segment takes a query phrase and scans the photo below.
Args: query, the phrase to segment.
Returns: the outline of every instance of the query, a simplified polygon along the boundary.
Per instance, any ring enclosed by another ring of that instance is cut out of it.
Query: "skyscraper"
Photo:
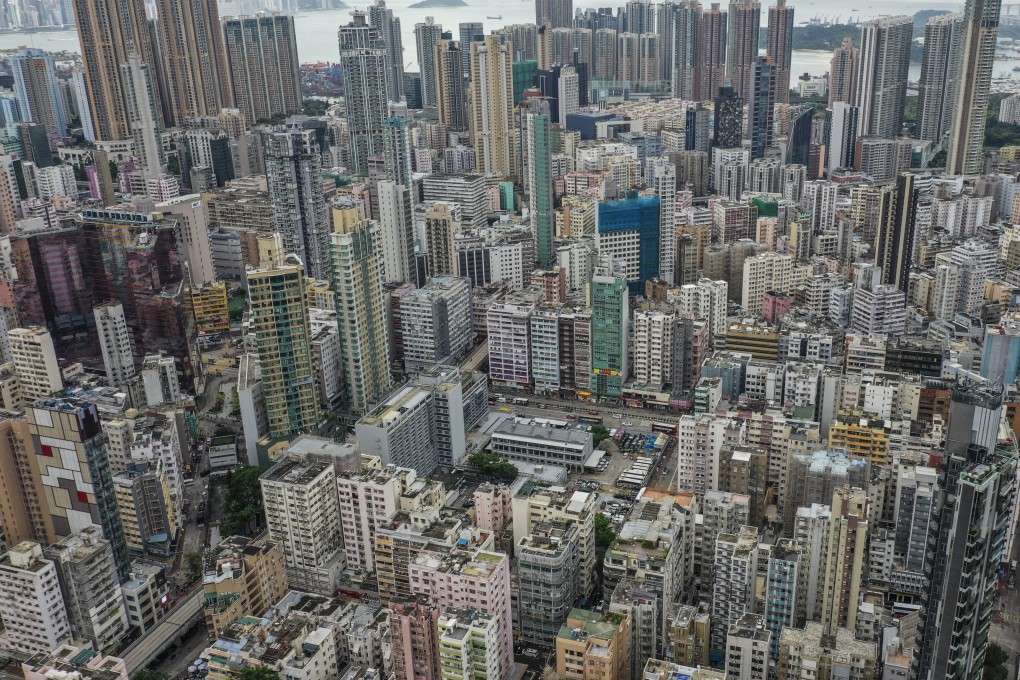
[[[528,200],[532,223],[536,241],[536,266],[541,269],[551,269],[555,264],[556,255],[555,244],[555,220],[551,161],[552,149],[552,125],[549,115],[544,113],[523,113],[524,123],[524,147],[526,171],[528,175]]]
[[[918,113],[917,138],[924,141],[931,141],[940,146],[950,132],[955,115],[956,97],[961,57],[964,20],[962,13],[935,16],[928,20],[925,26],[924,50],[918,87]]]
[[[880,198],[878,230],[875,246],[875,264],[882,269],[881,283],[896,287],[906,293],[908,288],[913,238],[920,190],[916,182],[916,175],[909,173],[902,173],[897,177],[895,190],[884,189]]]
[[[64,538],[97,523],[113,551],[117,572],[121,580],[127,578],[130,568],[125,537],[119,514],[113,485],[106,438],[97,407],[93,404],[77,398],[38,401],[27,409],[30,431],[36,451],[34,465],[38,466],[36,473],[42,481],[47,499],[66,498],[67,504],[48,500],[43,506],[49,511],[43,521],[54,537]]]
[[[154,54],[143,0],[127,0],[123,2],[108,0],[74,0],[74,12],[78,31],[92,120],[97,138],[103,140],[121,140],[130,138],[129,120],[123,91],[121,66],[127,62],[130,55],[137,55],[143,64],[154,64]]]
[[[860,133],[888,138],[896,137],[901,132],[907,86],[913,25],[910,17],[901,15],[870,20],[862,24],[861,64],[856,103],[860,110]]]
[[[393,282],[409,282],[413,283],[417,281],[417,271],[414,248],[414,235],[412,211],[413,206],[409,189],[405,186],[392,181],[386,180],[377,183],[379,211],[378,222],[379,222],[384,281],[388,283]]]
[[[821,619],[827,634],[835,635],[838,628],[855,629],[859,605],[859,596],[863,578],[863,572],[867,561],[869,497],[864,490],[847,486],[835,490],[833,495],[829,525],[827,551],[824,556],[825,566]]]
[[[318,279],[327,279],[330,267],[329,248],[329,222],[320,174],[322,169],[321,150],[314,130],[304,129],[303,124],[307,119],[298,116],[288,119],[286,130],[264,134],[266,172],[269,189],[273,198],[272,204],[274,227],[282,237],[285,252],[297,255],[301,260],[308,275]]]
[[[954,386],[949,414],[950,433],[939,468],[938,497],[934,520],[930,525],[924,567],[926,589],[922,596],[911,675],[912,680],[974,677],[981,673],[988,646],[991,614],[996,604],[999,565],[1009,557],[1004,553],[1012,527],[1012,499],[1016,492],[1017,449],[1015,443],[1004,443],[996,447],[994,433],[998,426],[1002,405],[1002,389],[994,384],[965,381]],[[990,439],[979,434],[983,430],[991,430],[992,449],[984,446]],[[952,434],[958,427],[960,436]]]
[[[387,119],[384,129],[384,165],[387,179],[395,182],[404,186],[412,186],[411,132],[408,119],[403,117],[392,117]]]
[[[616,78],[617,70],[617,31],[609,28],[601,28],[595,31],[592,51],[594,64],[593,75],[595,77],[612,79]]]
[[[121,303],[110,301],[94,308],[97,332],[104,365],[110,385],[123,389],[127,384],[127,379],[134,376],[136,372],[130,333]]]
[[[956,92],[955,119],[952,126],[946,169],[951,174],[975,174],[981,172],[981,156],[983,149],[987,115],[989,93],[998,34],[1001,0],[967,0],[964,10],[964,34],[961,41],[963,49]]]
[[[67,136],[67,123],[68,115],[64,108],[53,59],[46,51],[33,48],[26,48],[10,58],[10,63],[21,120],[34,122],[44,125],[51,140],[51,147],[57,138]]]
[[[225,47],[216,0],[159,0],[158,4],[160,40],[161,74],[166,83],[168,100],[163,108],[173,116],[164,122],[169,126],[181,126],[187,116],[216,116],[222,108],[234,106],[226,63]]]
[[[777,0],[777,4],[768,8],[768,37],[767,56],[771,58],[776,70],[775,103],[789,103],[791,61],[792,57],[792,43],[794,24],[794,8],[786,6],[786,0]]]
[[[764,158],[766,148],[773,145],[773,119],[776,100],[777,70],[771,57],[756,56],[753,61],[750,77],[750,88],[748,92],[747,137],[751,143],[751,159]]]
[[[368,159],[384,153],[383,128],[388,115],[387,96],[387,73],[388,61],[387,50],[377,27],[368,25],[364,12],[353,11],[351,23],[339,29],[340,64],[342,68],[346,103],[346,114],[350,141],[352,173],[368,172]]]
[[[831,105],[830,114],[828,147],[826,152],[827,164],[827,169],[830,176],[838,168],[854,168],[855,151],[859,124],[859,109],[843,101],[836,101]]]
[[[302,111],[299,66],[293,16],[280,14],[266,15],[224,18],[223,24],[229,81],[232,85],[234,102],[249,125],[280,115],[294,114]]]
[[[724,83],[727,40],[727,12],[721,9],[719,3],[712,3],[709,9],[702,12],[697,35],[698,44],[696,61],[699,74],[697,78],[701,91],[695,99],[702,101],[714,99],[719,93],[719,88]]]
[[[462,57],[463,74],[470,74],[470,55],[469,44],[477,38],[484,38],[484,30],[482,22],[461,22],[458,26],[458,35]]]
[[[603,267],[591,279],[592,325],[592,391],[600,397],[619,397],[622,393],[622,387],[628,376],[627,330],[630,321],[628,284],[626,279],[613,275]]]
[[[674,97],[690,100],[701,101],[700,55],[698,50],[699,40],[704,38],[699,34],[702,17],[701,5],[691,2],[685,2],[678,5],[668,5],[672,10],[667,19],[671,22],[670,41],[665,46],[671,62],[671,91]]]
[[[535,22],[537,26],[541,26],[547,23],[553,28],[568,28],[572,26],[574,12],[573,9],[573,0],[535,0],[536,19]]]
[[[388,360],[389,356],[382,281],[382,265],[380,261],[380,248],[376,245],[377,227],[365,219],[361,208],[334,209],[334,231],[331,235],[333,289],[337,295],[336,306],[348,312],[339,316],[341,350],[341,363],[347,395],[347,406],[351,412],[361,414],[368,412],[389,390],[390,382]]]
[[[387,53],[388,66],[387,71],[387,90],[388,98],[392,101],[404,101],[404,61],[400,19],[394,16],[393,11],[386,7],[385,0],[375,0],[374,4],[369,7],[368,14],[371,25],[377,28]]]
[[[842,42],[841,46],[835,49],[830,64],[828,90],[829,97],[828,103],[831,107],[837,100],[853,104],[857,99],[857,87],[860,65],[860,50],[853,46],[853,38],[845,37]]]
[[[290,263],[279,266],[268,262],[266,267],[248,270],[247,275],[251,321],[261,366],[263,388],[270,437],[288,437],[299,433],[312,431],[319,423],[319,408],[310,341],[310,327],[305,292],[305,277],[300,263]]]
[[[147,180],[157,177],[163,170],[164,154],[161,136],[160,113],[158,105],[156,89],[149,64],[143,63],[137,55],[132,55],[121,67],[121,77],[128,128],[134,145],[133,152],[139,162],[143,178]]]
[[[512,177],[515,170],[513,139],[512,130],[514,126],[513,97],[512,44],[501,42],[498,36],[489,35],[481,42],[471,42],[471,120],[472,140],[477,156],[477,167],[480,172]]]
[[[714,125],[715,135],[714,146],[720,148],[737,148],[741,147],[743,117],[743,100],[737,93],[734,87],[728,85],[719,88],[714,107]]]
[[[421,73],[423,94],[423,106],[432,107],[436,106],[438,101],[437,86],[435,49],[442,38],[443,29],[441,24],[436,24],[433,17],[426,17],[425,22],[416,23],[414,31],[415,35],[419,68]]]
[[[464,77],[465,46],[471,43],[455,42],[445,34],[435,49],[435,70],[437,81],[437,102],[439,122],[445,124],[449,131],[464,131],[468,130],[467,108]]]
[[[740,97],[747,101],[750,96],[751,81],[754,62],[758,56],[760,24],[760,3],[756,0],[732,0],[729,5],[726,59],[726,77]]]

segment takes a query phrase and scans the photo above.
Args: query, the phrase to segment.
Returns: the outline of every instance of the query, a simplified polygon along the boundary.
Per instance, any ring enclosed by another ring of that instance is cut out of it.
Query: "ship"
[[[501,15],[499,16],[487,16],[486,19],[491,20],[502,20],[502,16]]]

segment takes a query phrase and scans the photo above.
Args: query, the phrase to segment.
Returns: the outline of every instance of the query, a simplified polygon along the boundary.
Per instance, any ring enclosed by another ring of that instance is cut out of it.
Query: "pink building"
[[[762,305],[762,316],[771,324],[776,324],[778,319],[785,315],[792,306],[792,298],[784,292],[770,290],[764,293]]]
[[[494,652],[500,655],[502,668],[511,668],[513,661],[512,638],[512,622],[509,557],[505,554],[474,548],[455,548],[448,552],[435,552],[425,548],[408,568],[410,592],[431,595],[434,603],[441,609],[471,607],[486,612],[499,620],[500,642],[499,649]]]
[[[504,485],[497,485],[486,482],[479,486],[474,493],[473,498],[475,505],[475,525],[481,529],[486,530],[498,535],[512,518],[512,503],[510,489]]]
[[[441,609],[425,595],[418,595],[408,601],[390,603],[390,630],[394,673],[397,680],[441,680],[438,645],[438,625]]]

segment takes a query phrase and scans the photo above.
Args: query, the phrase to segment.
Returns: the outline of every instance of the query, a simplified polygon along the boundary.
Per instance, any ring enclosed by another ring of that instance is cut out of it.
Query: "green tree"
[[[610,437],[610,433],[608,429],[601,424],[592,425],[591,432],[594,445],[597,446],[604,440]]]
[[[616,537],[616,533],[613,528],[611,520],[606,514],[600,512],[596,514],[594,522],[595,528],[595,540],[597,548],[606,549],[612,544]]]
[[[264,666],[249,666],[241,671],[239,675],[239,680],[280,680],[280,675],[276,672]]]
[[[173,175],[180,176],[181,172],[179,160],[176,155],[172,155],[167,158],[166,168],[168,173]]]
[[[196,551],[185,554],[184,558],[185,564],[190,581],[194,581],[201,576],[204,570],[204,559],[202,554]]]
[[[119,174],[119,170],[115,162],[111,160],[109,163],[109,167],[112,178],[115,182]]]
[[[303,111],[306,116],[320,116],[325,115],[330,103],[320,99],[306,99],[303,103]]]
[[[479,472],[484,476],[488,477],[492,477],[500,481],[511,482],[518,476],[518,469],[514,465],[504,458],[496,454],[488,452],[479,452],[471,455],[468,459],[468,465]]]
[[[170,680],[170,674],[157,671],[147,668],[141,668],[131,675],[131,680]]]
[[[258,466],[239,466],[231,476],[223,505],[225,514],[220,530],[223,537],[235,535],[253,536],[260,531],[264,520],[261,487],[259,480],[265,468]]]
[[[234,388],[232,395],[231,415],[234,417],[239,417],[241,413],[241,408],[238,391]]]

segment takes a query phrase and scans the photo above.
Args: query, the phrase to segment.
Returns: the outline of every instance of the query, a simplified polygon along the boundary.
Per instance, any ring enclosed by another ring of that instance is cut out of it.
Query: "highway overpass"
[[[125,660],[128,672],[132,674],[137,670],[145,667],[156,657],[166,649],[179,641],[194,624],[203,618],[203,589],[199,587],[175,606],[166,617],[123,652],[117,655]]]

